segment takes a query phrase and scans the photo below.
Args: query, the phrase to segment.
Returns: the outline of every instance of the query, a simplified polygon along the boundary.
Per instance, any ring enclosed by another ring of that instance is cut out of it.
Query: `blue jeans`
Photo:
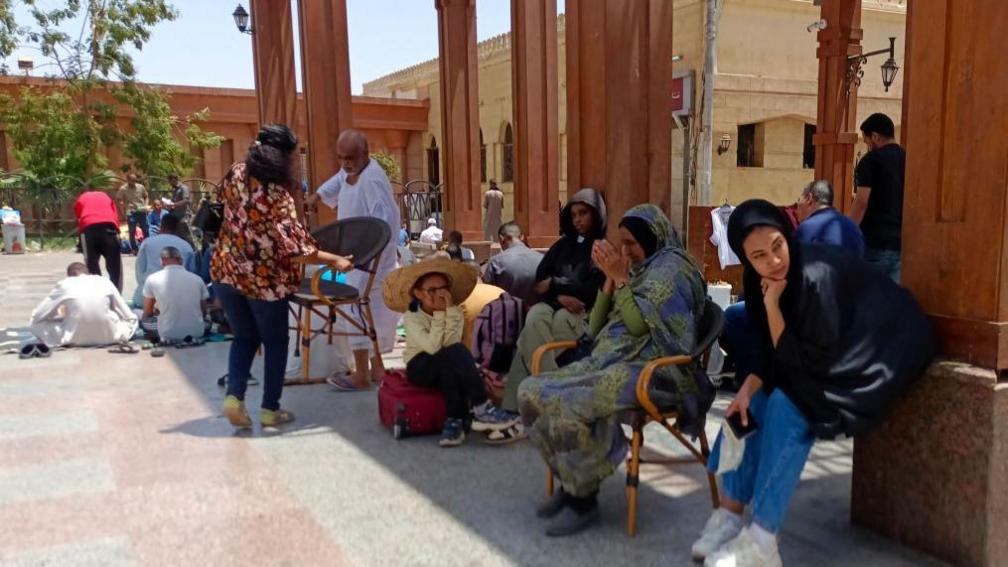
[[[815,440],[809,423],[802,413],[781,390],[774,390],[769,396],[762,390],[753,395],[749,410],[758,425],[758,430],[746,439],[742,462],[736,470],[722,475],[722,491],[729,499],[751,506],[753,521],[769,532],[778,533],[785,518],[790,501],[798,485],[801,473]],[[709,471],[716,472],[720,454],[721,434],[718,435],[708,465]]]
[[[234,337],[230,350],[228,364],[227,394],[244,401],[251,366],[259,345],[263,344],[264,356],[264,393],[261,407],[270,410],[279,410],[286,369],[289,337],[288,322],[288,300],[267,301],[248,298],[230,285],[215,283],[214,287],[232,330]]]
[[[140,225],[140,227],[145,239],[149,236],[149,231],[147,217],[147,213],[140,211],[135,211],[127,213],[127,219],[130,247],[133,252],[138,251],[138,246],[136,242],[135,231],[136,227]]]
[[[901,252],[896,250],[866,248],[865,253],[865,260],[891,278],[895,283],[899,284],[901,277]]]
[[[735,386],[739,387],[756,368],[759,364],[760,352],[752,326],[748,320],[744,300],[728,307],[724,312],[724,322],[722,332],[719,338],[719,344],[733,361],[735,365]]]

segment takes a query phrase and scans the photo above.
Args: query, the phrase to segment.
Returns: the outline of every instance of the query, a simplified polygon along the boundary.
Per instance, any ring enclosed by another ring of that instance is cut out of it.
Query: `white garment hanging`
[[[718,249],[719,262],[722,270],[734,265],[741,265],[740,261],[729,245],[727,234],[728,221],[735,207],[726,204],[711,211],[712,227],[712,233],[710,240]]]

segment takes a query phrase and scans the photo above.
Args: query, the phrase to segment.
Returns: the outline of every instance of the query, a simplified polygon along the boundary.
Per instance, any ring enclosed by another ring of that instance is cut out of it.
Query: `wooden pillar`
[[[298,6],[300,29],[303,84],[307,123],[309,185],[312,191],[339,170],[336,153],[336,142],[340,132],[352,126],[351,89],[350,81],[346,5],[345,0],[299,0]],[[336,219],[329,207],[320,207],[316,224],[324,224]]]
[[[984,47],[977,38],[997,38],[1004,32],[995,26],[1008,24],[1008,3],[981,2],[952,14],[947,3],[914,2],[912,35],[905,65],[913,70],[906,78],[906,146],[908,158],[905,182],[903,240],[903,281],[936,321],[945,354],[988,368],[1008,369],[1008,211],[1008,136],[1008,69],[995,50]]]
[[[904,121],[902,130],[907,153],[903,219],[902,280],[934,320],[942,356],[971,363],[938,362],[898,400],[879,429],[855,440],[851,514],[854,522],[959,565],[1008,565],[1008,392],[1008,231],[1008,136],[1008,69],[997,46],[1008,25],[1008,3],[991,0],[965,3],[909,1],[904,82]]]
[[[294,58],[293,20],[290,2],[278,2],[270,0],[252,0],[250,5],[254,30],[252,37],[259,124],[278,123],[296,129],[297,103]]]
[[[573,194],[583,186],[602,190],[607,200],[611,228],[615,226],[625,210],[639,203],[652,202],[669,212],[671,193],[671,150],[672,116],[670,96],[673,79],[672,44],[673,4],[664,0],[566,0],[568,149],[568,193]]]
[[[512,33],[512,76],[515,134],[515,174],[514,197],[515,219],[523,228],[532,247],[550,246],[557,239],[559,156],[557,49],[557,12],[555,0],[511,0]]]
[[[857,96],[859,77],[852,80],[848,73],[848,56],[862,54],[861,0],[822,0],[821,15],[828,27],[818,32],[819,92],[817,119],[817,131],[813,139],[816,148],[815,165],[815,179],[826,179],[833,185],[836,207],[845,212],[849,210],[853,197],[853,165],[855,158],[855,147],[859,139],[857,120]]]
[[[443,143],[440,147],[444,170],[444,228],[459,230],[467,240],[483,240],[482,224],[479,141],[476,30],[475,20],[476,10],[475,0],[435,0],[438,15],[439,63],[441,87],[442,129]]]

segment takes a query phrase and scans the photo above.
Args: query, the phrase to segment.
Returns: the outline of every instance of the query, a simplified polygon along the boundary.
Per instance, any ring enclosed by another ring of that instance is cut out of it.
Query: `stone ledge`
[[[958,564],[973,565],[1008,565],[1008,392],[1008,383],[999,382],[994,371],[956,362],[939,361],[895,404],[888,418],[876,431],[855,440],[851,514],[853,522],[926,552]]]

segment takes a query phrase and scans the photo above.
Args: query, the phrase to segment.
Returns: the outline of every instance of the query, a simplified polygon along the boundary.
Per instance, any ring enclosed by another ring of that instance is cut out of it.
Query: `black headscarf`
[[[767,226],[778,228],[790,243],[791,239],[791,225],[780,208],[765,200],[753,199],[744,202],[734,209],[730,217],[727,230],[729,245],[748,270],[752,268],[745,256],[743,244],[746,237],[756,228],[760,226]]]
[[[658,243],[657,238],[647,221],[640,217],[626,216],[621,221],[619,226],[627,229],[641,247],[645,254],[645,258],[650,258],[657,251]]]

